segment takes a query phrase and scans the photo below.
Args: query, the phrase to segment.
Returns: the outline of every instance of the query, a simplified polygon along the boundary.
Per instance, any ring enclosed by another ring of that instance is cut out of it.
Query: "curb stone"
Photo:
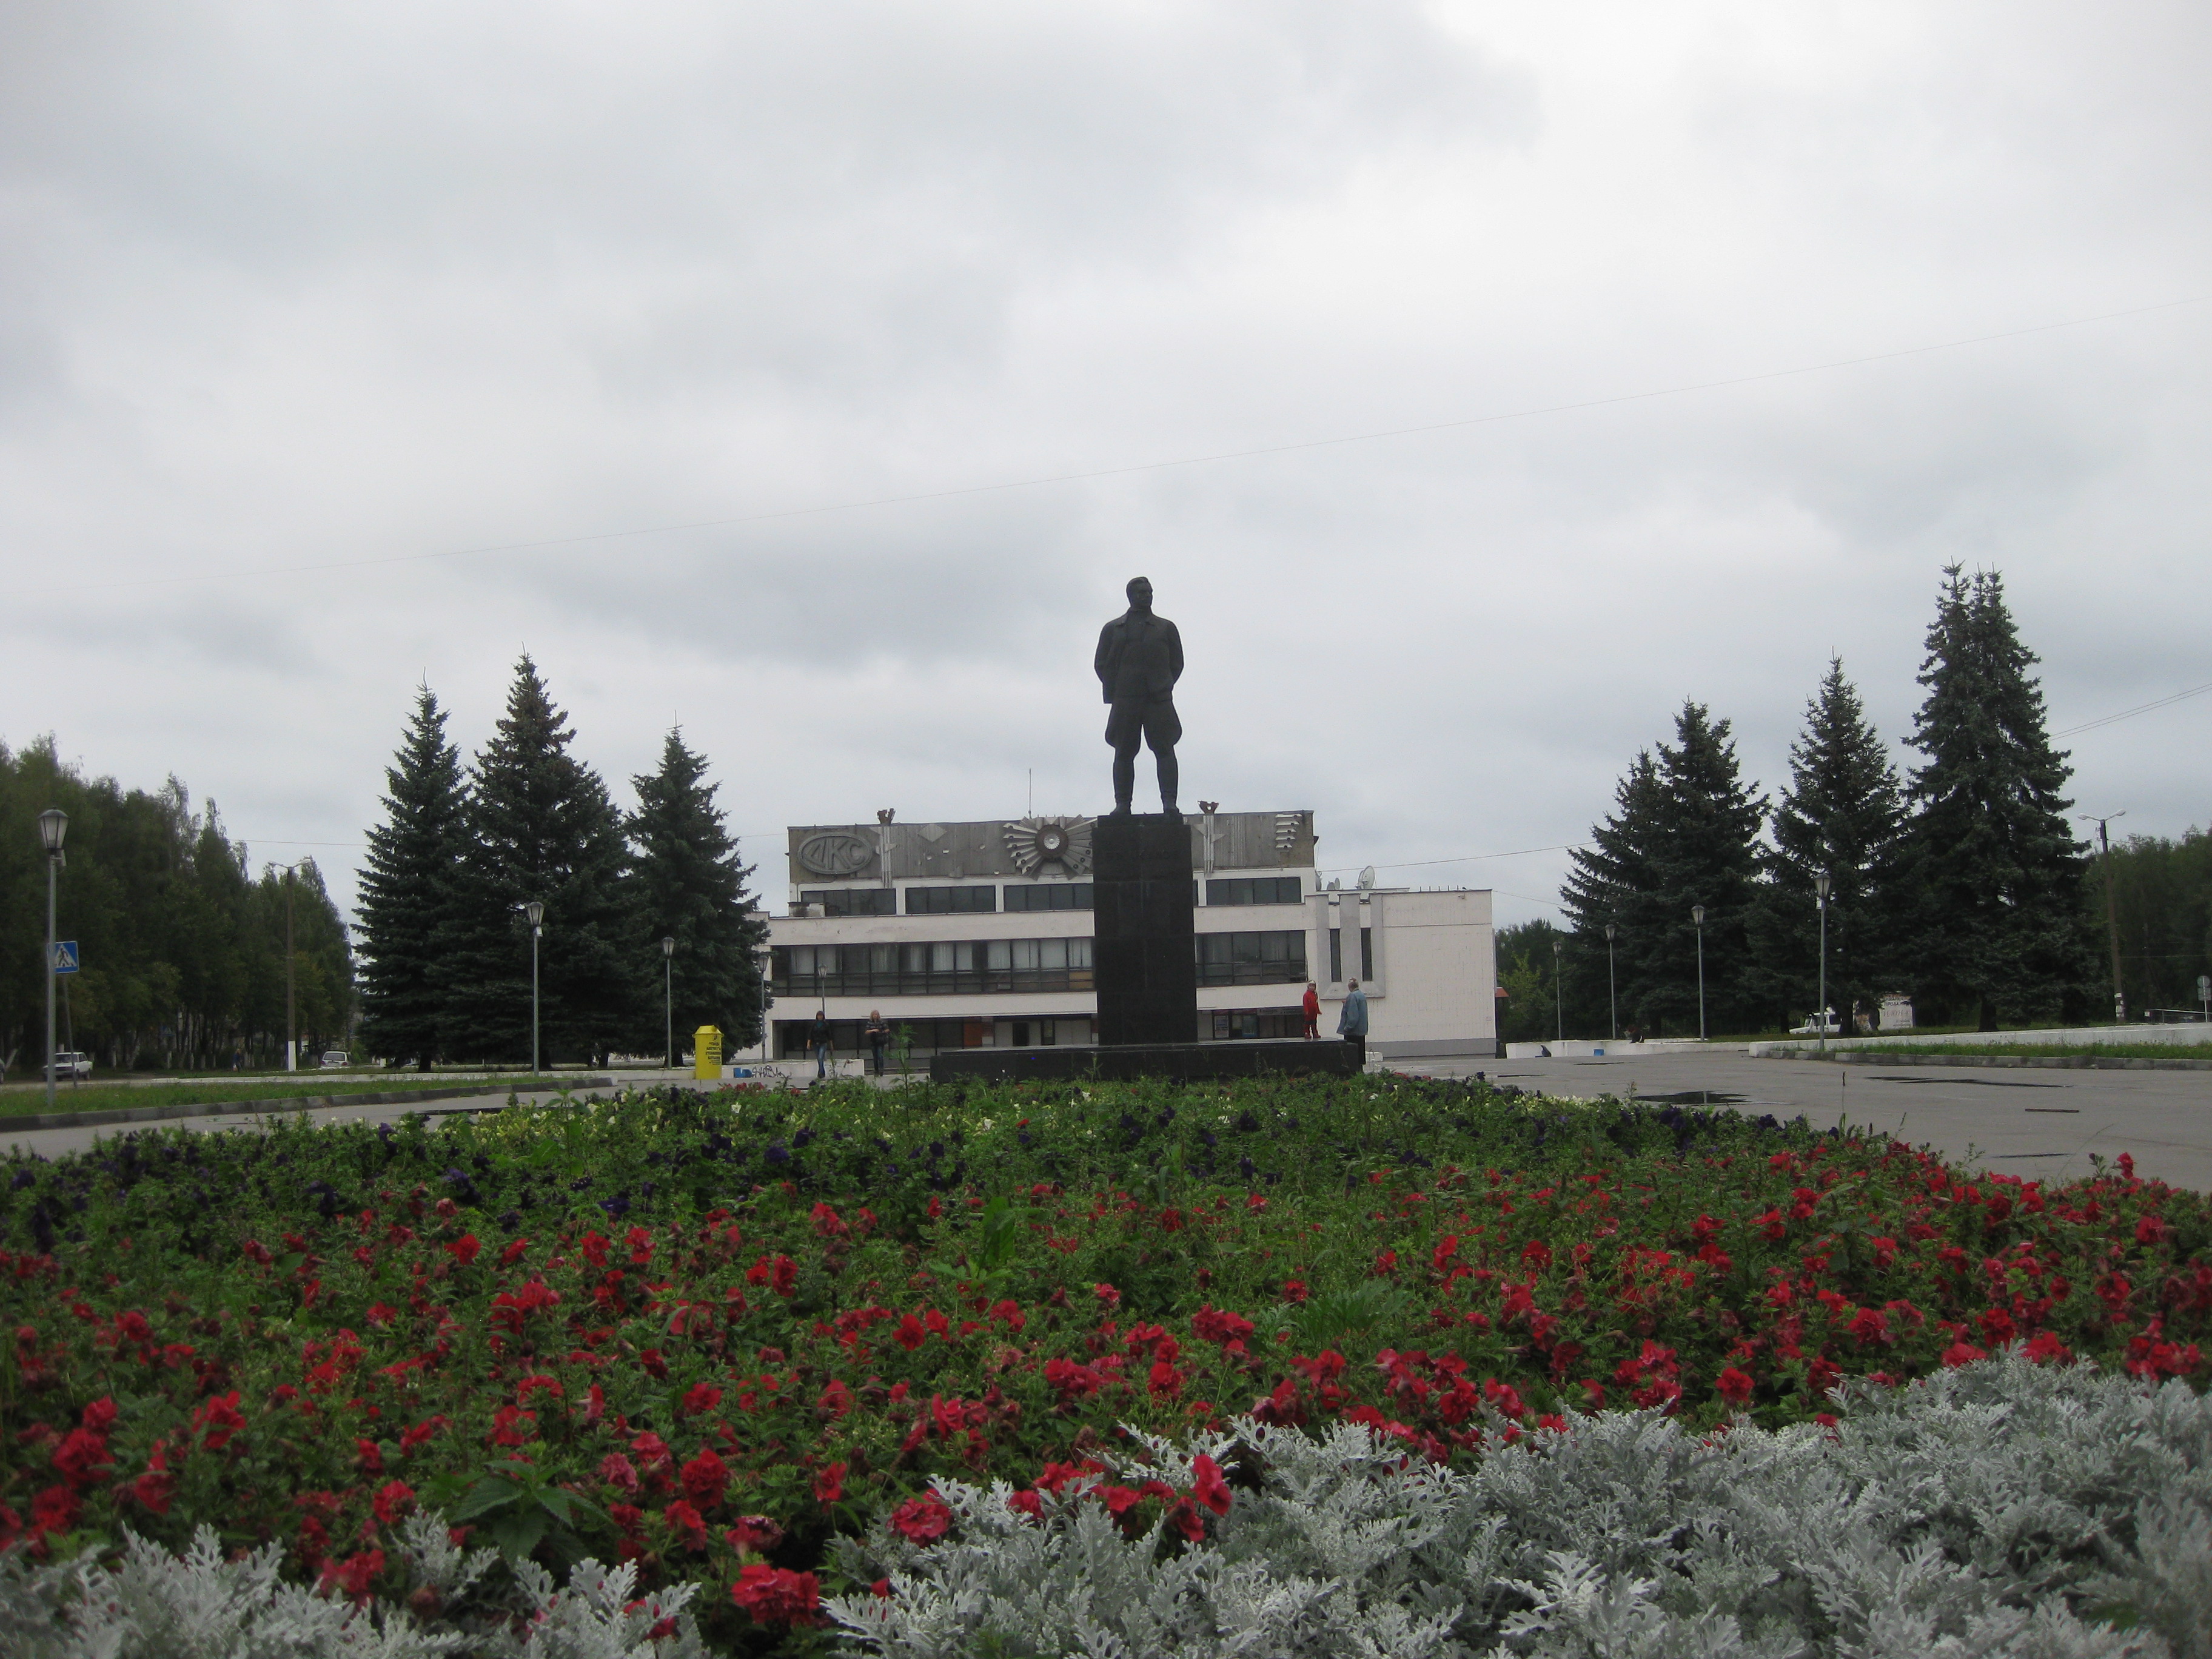
[[[86,1127],[193,1117],[249,1115],[465,1098],[502,1092],[498,1087],[479,1085],[420,1091],[404,1091],[297,1097],[140,1108],[125,1108],[0,1117],[0,1136],[11,1132]],[[615,1086],[613,1078],[600,1076],[562,1080],[563,1088],[605,1088]]]
[[[1887,1066],[1894,1067],[1955,1066],[1981,1068],[2212,1071],[2212,1060],[2097,1055],[1917,1054],[1856,1049],[1822,1054],[1809,1053],[1764,1056],[1775,1059],[1824,1060],[1830,1063]]]

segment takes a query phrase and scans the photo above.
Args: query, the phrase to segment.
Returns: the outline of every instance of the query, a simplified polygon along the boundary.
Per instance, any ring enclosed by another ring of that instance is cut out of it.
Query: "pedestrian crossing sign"
[[[52,971],[57,974],[69,974],[79,971],[79,951],[77,941],[56,941],[52,946]]]

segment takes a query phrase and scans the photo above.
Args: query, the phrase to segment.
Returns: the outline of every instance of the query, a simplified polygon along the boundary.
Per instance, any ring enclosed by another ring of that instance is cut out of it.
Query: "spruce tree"
[[[523,656],[495,737],[476,759],[471,776],[470,840],[443,961],[448,992],[446,1046],[451,1054],[489,1060],[527,1060],[532,1048],[532,948],[522,906],[535,900],[545,906],[539,952],[541,1052],[544,1060],[602,1061],[635,1021],[653,978],[634,918],[620,816],[601,778],[568,753],[574,736],[527,654]]]
[[[1826,868],[1832,879],[1826,924],[1827,999],[1847,1026],[1855,1005],[1874,1009],[1888,987],[1901,911],[1895,878],[1904,811],[1899,777],[1838,658],[1834,659],[1808,707],[1804,730],[1790,749],[1791,779],[1772,815],[1773,847],[1764,855],[1764,876],[1752,918],[1753,969],[1749,988],[1771,1016],[1792,1016],[1814,1007],[1819,998],[1820,921],[1814,872]]]
[[[1709,1030],[1735,1029],[1749,1016],[1747,927],[1766,802],[1742,781],[1728,720],[1712,721],[1705,707],[1686,701],[1676,720],[1677,746],[1659,745],[1657,762],[1642,754],[1616,793],[1621,811],[1592,831],[1593,848],[1578,850],[1562,896],[1577,937],[1570,1005],[1606,1006],[1607,959],[1603,928],[1609,921],[1618,928],[1613,951],[1621,1029],[1695,1034],[1698,1023],[1698,931],[1692,908],[1704,906],[1703,957]]]
[[[2085,1002],[2095,975],[2087,922],[2086,858],[2068,823],[2063,791],[2071,771],[2048,738],[2041,691],[2030,670],[2039,659],[2020,642],[1996,572],[1967,576],[1948,567],[1920,681],[1929,692],[1916,720],[1913,743],[1929,759],[1913,772],[1907,797],[1917,808],[1907,832],[1905,865],[1916,927],[1912,966],[1918,994],[1955,1017],[1978,1012],[1983,1026],[2053,1020]]]
[[[419,692],[414,714],[386,775],[386,822],[370,830],[358,908],[362,941],[360,1042],[368,1053],[428,1070],[438,1053],[445,991],[437,955],[453,901],[455,872],[465,845],[466,805],[457,750],[446,738],[446,716],[426,684]]]
[[[660,939],[673,939],[676,947],[665,963],[665,999],[656,999],[631,1048],[656,1054],[667,1039],[669,1007],[672,1000],[674,1048],[678,1054],[697,1027],[711,1024],[722,1032],[726,1053],[757,1042],[760,1032],[761,961],[767,930],[744,887],[748,874],[714,799],[717,787],[705,782],[706,762],[684,744],[679,727],[668,732],[659,772],[632,778],[641,807],[627,825],[633,848],[640,927],[655,959]]]

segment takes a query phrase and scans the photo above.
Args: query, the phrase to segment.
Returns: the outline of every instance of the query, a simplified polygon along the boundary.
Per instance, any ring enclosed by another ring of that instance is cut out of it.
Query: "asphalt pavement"
[[[1928,1144],[1951,1158],[1998,1172],[2054,1182],[2087,1176],[2094,1156],[2133,1155],[2138,1175],[2195,1190],[2212,1190],[2212,1071],[2109,1071],[1893,1066],[1754,1058],[1738,1053],[1633,1053],[1601,1058],[1508,1060],[1472,1056],[1423,1057],[1390,1061],[1391,1069],[1440,1076],[1468,1076],[1480,1070],[1491,1079],[1562,1097],[1633,1096],[1717,1106],[1787,1119],[1803,1115],[1818,1129],[1844,1122],[1874,1127],[1912,1144]]]

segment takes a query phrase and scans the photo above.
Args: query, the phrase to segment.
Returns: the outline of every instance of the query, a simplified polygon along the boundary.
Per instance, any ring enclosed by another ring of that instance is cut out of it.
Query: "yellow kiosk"
[[[702,1024],[695,1033],[695,1080],[720,1080],[722,1064],[722,1035],[718,1027]]]

